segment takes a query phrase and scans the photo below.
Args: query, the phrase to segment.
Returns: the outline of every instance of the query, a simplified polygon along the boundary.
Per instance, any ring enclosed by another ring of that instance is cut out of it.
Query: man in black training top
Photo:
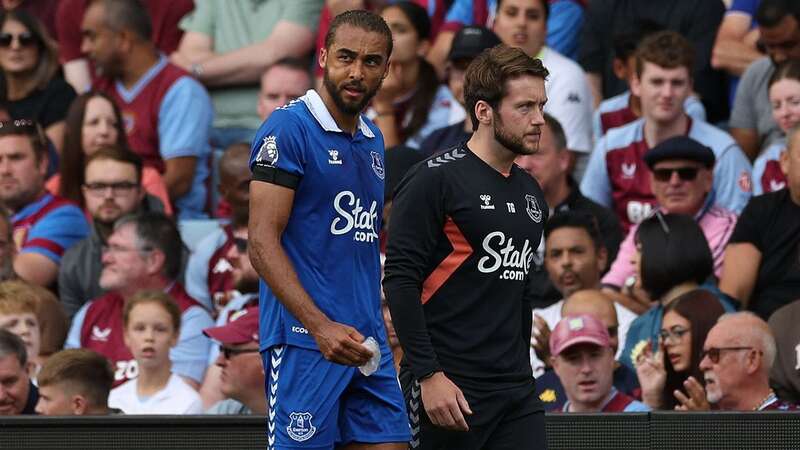
[[[400,373],[412,430],[411,448],[464,450],[490,448],[546,449],[543,409],[534,394],[534,383],[528,358],[531,329],[531,303],[525,294],[532,257],[540,241],[548,209],[537,181],[513,163],[515,156],[537,152],[546,100],[544,80],[548,73],[539,60],[528,57],[521,50],[500,45],[484,52],[471,63],[465,75],[465,101],[475,132],[468,142],[422,162],[403,180],[397,190],[390,225],[384,288],[398,336],[405,354]]]

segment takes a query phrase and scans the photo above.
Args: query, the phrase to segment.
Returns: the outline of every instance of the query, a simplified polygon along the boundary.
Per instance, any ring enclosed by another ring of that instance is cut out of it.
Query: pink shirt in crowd
[[[709,244],[714,262],[714,273],[718,278],[721,274],[725,247],[734,229],[738,216],[734,213],[718,206],[713,206],[701,214],[698,222]],[[628,234],[621,244],[618,254],[609,271],[602,279],[602,284],[611,286],[622,287],[626,279],[635,274],[631,260],[636,250],[634,239],[639,225],[637,224],[632,226]]]

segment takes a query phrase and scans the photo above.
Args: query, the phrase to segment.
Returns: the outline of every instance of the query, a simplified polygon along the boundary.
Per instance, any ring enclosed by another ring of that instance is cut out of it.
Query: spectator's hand
[[[366,363],[372,356],[372,352],[361,344],[366,339],[354,328],[343,324],[328,320],[325,324],[317,328],[312,334],[324,358],[332,362],[345,365],[358,367]]]
[[[393,109],[394,100],[399,97],[403,90],[402,73],[402,66],[394,62],[392,62],[389,68],[388,73],[374,99],[374,107],[376,111],[381,112]]]
[[[537,356],[546,366],[550,367],[550,352],[549,343],[551,331],[545,320],[539,316],[534,314],[531,344]]]
[[[659,339],[658,349],[654,354],[650,342],[639,355],[635,363],[637,375],[642,392],[642,398],[645,404],[655,409],[661,406],[661,400],[662,391],[666,382],[666,372],[664,364],[664,355],[663,346]]]
[[[433,424],[446,429],[458,431],[468,431],[469,429],[463,414],[471,415],[472,412],[461,390],[441,372],[438,372],[428,378],[420,382],[423,406],[428,416]]]
[[[331,17],[335,17],[341,13],[350,10],[358,10],[365,9],[366,6],[364,0],[327,0],[327,6],[330,12]]]
[[[676,405],[675,410],[686,411],[708,411],[711,409],[706,397],[706,394],[704,388],[695,378],[690,376],[683,384],[688,394],[688,397],[678,390],[674,390],[674,395],[681,405]]]

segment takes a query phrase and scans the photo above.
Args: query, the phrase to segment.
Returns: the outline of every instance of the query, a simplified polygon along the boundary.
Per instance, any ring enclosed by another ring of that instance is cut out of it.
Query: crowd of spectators
[[[539,153],[519,157],[516,164],[539,181],[551,213],[540,245],[531,258],[529,293],[534,303],[530,360],[538,396],[547,410],[561,412],[792,409],[800,399],[799,355],[800,279],[800,2],[791,0],[191,0],[1,0],[0,19],[0,414],[265,414],[264,375],[258,348],[258,276],[248,258],[250,151],[255,130],[279,107],[329,83],[316,61],[331,19],[345,9],[366,8],[382,15],[394,37],[390,70],[365,113],[380,129],[387,149],[384,225],[390,220],[393,189],[411,166],[470,137],[463,90],[465,69],[483,50],[503,43],[541,60],[550,72]],[[383,309],[396,366],[403,359],[387,307]]]

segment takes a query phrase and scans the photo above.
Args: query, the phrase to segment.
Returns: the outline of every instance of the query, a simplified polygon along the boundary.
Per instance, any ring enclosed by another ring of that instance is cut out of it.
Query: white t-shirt
[[[590,153],[592,149],[592,128],[593,98],[584,72],[578,64],[548,47],[544,47],[537,57],[541,58],[542,62],[549,72],[545,85],[548,100],[543,110],[557,119],[564,129],[569,149],[577,152]]]
[[[110,408],[118,408],[128,415],[143,414],[171,414],[178,415],[199,414],[203,413],[202,401],[198,393],[179,376],[173,373],[164,389],[147,398],[140,398],[137,392],[137,379],[130,380],[110,391],[108,403]]]
[[[630,325],[638,316],[627,308],[615,302],[614,304],[618,321],[618,340],[619,344],[616,357],[617,359],[622,352],[628,330]],[[533,316],[539,316],[545,320],[551,332],[561,319],[561,309],[565,300],[561,300],[545,308],[533,310]],[[545,365],[537,356],[532,347],[530,349],[530,360],[534,377],[538,377],[544,373]],[[536,336],[532,331],[531,340],[531,345],[536,344]]]

